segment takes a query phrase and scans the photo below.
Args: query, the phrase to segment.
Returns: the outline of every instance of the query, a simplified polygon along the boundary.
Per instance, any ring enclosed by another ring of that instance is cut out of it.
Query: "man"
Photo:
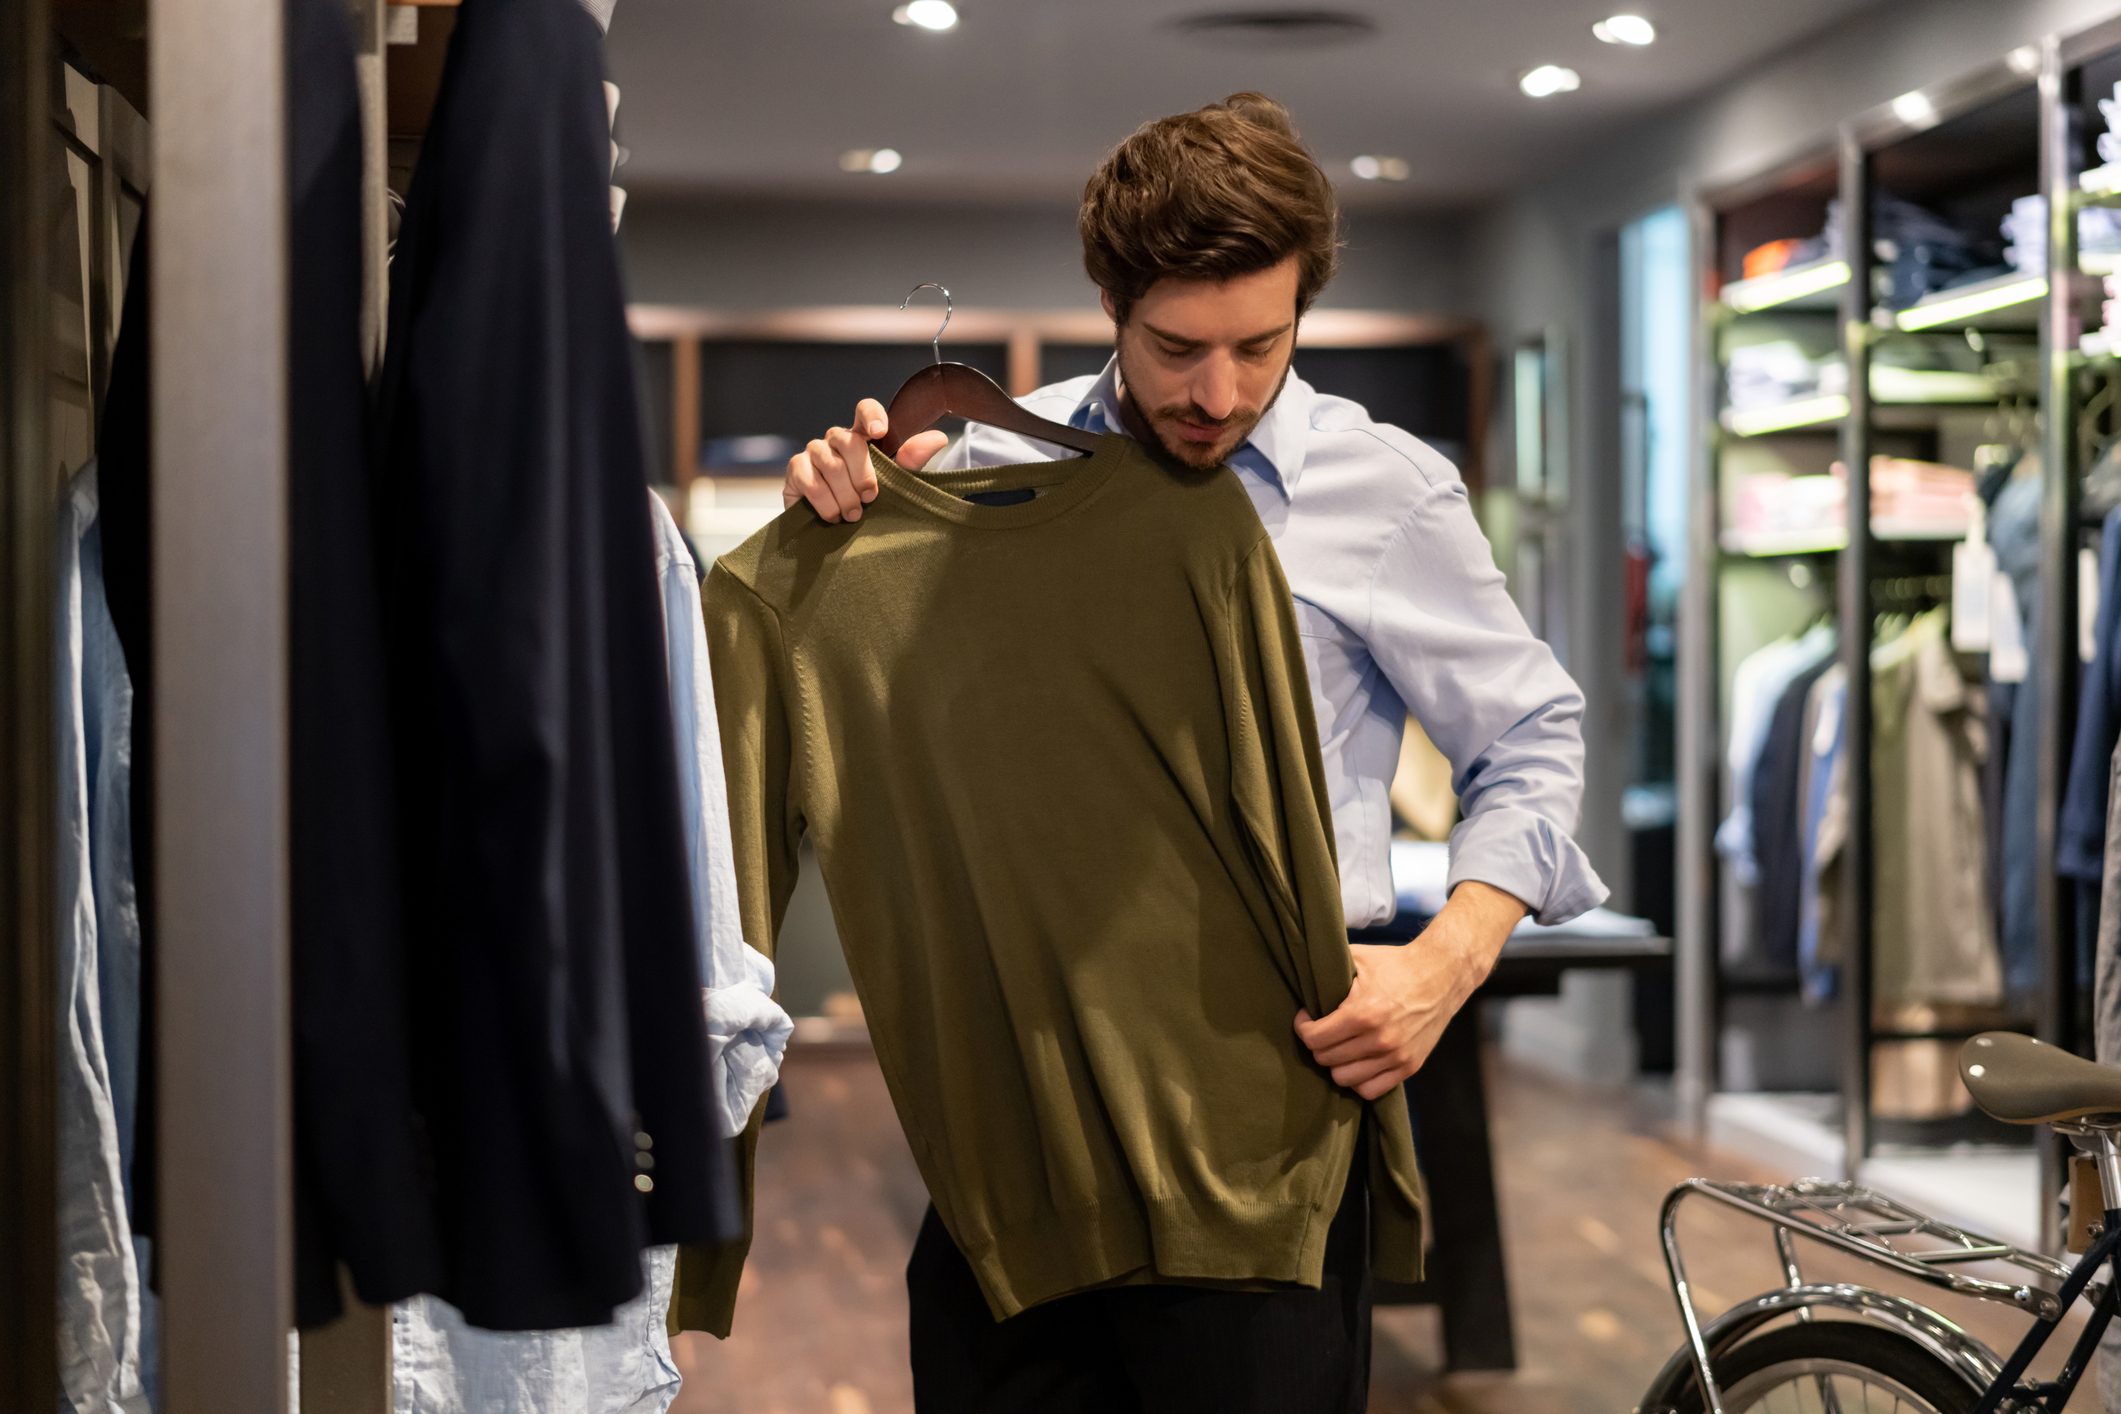
[[[1452,834],[1449,900],[1414,947],[1353,946],[1357,980],[1345,1002],[1325,1018],[1293,1017],[1297,1038],[1340,1085],[1373,1100],[1418,1071],[1449,1021],[1489,972],[1514,925],[1527,915],[1559,923],[1602,901],[1605,891],[1571,836],[1582,790],[1581,692],[1515,610],[1453,466],[1403,430],[1374,422],[1356,404],[1317,393],[1291,370],[1299,322],[1336,269],[1338,224],[1330,184],[1275,102],[1246,94],[1146,125],[1120,145],[1088,182],[1079,218],[1086,267],[1115,326],[1115,356],[1101,375],[1047,387],[1023,400],[1034,413],[1088,430],[1123,432],[1194,468],[1232,467],[1272,536],[1296,602],[1337,837],[1345,921],[1352,929],[1393,916],[1388,791],[1409,712],[1451,761],[1465,819]],[[916,1385],[923,1407],[1005,1407],[1036,1366],[1064,1364],[1083,1330],[1066,1326],[1070,1297],[996,1325],[963,1293],[968,1277],[931,1211],[910,1270]],[[887,430],[884,407],[864,399],[849,428],[834,428],[788,464],[784,501],[808,500],[825,521],[855,520],[879,492],[867,445]],[[897,460],[913,471],[1049,460],[1061,450],[976,424],[955,444],[932,430],[908,440]],[[1367,1270],[1343,1274],[1355,1296],[1341,1305],[1351,1359],[1367,1365]],[[1237,1348],[1244,1336],[1195,1323],[1190,1337]],[[1347,1407],[1360,1409],[1365,1380],[1350,1381]]]

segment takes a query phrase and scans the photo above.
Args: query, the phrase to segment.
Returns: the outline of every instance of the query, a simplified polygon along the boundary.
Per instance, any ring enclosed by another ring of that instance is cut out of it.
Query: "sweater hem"
[[[1046,1213],[1003,1227],[986,1239],[959,1243],[997,1321],[1048,1301],[1094,1288],[1118,1285],[1235,1284],[1320,1287],[1327,1233],[1346,1181],[1344,1175],[1316,1202],[1216,1210],[1173,1199],[1143,1203],[1122,1230],[1100,1223],[1100,1208]]]

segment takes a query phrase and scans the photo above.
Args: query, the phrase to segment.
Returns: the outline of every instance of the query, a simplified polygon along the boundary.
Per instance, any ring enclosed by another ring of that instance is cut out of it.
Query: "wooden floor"
[[[1756,1179],[1783,1178],[1669,1139],[1655,1101],[1639,1091],[1592,1089],[1490,1061],[1497,1158],[1521,1369],[1507,1376],[1442,1373],[1437,1317],[1430,1309],[1381,1308],[1377,1314],[1371,1410],[1429,1414],[1609,1414],[1629,1409],[1682,1336],[1658,1250],[1656,1213],[1666,1189],[1689,1174]],[[905,1414],[913,1407],[906,1363],[903,1267],[926,1200],[873,1060],[864,1051],[797,1049],[784,1073],[792,1116],[766,1131],[759,1167],[758,1235],[730,1341],[683,1335],[676,1350],[688,1383],[671,1414]],[[1682,1226],[1700,1304],[1715,1311],[1780,1282],[1766,1230],[1733,1213],[1703,1211]],[[1939,1307],[1993,1344],[2009,1342],[2021,1324],[1977,1302]],[[1817,1274],[1881,1284],[1860,1265],[1821,1258]]]

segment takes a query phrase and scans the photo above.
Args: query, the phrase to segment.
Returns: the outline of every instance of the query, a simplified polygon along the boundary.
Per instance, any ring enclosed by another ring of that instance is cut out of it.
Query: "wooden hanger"
[[[1099,450],[1101,435],[1037,416],[1024,409],[987,375],[961,362],[944,362],[940,356],[940,341],[954,311],[950,292],[938,283],[923,282],[902,301],[902,310],[920,289],[933,288],[942,293],[946,303],[945,318],[932,343],[936,362],[912,375],[895,394],[887,410],[887,432],[873,444],[894,460],[907,440],[951,415],[1037,440],[1066,446],[1087,454]]]

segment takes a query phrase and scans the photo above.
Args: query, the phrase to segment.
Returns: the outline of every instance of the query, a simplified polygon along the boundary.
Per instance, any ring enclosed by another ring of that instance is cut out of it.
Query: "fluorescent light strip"
[[[1943,298],[1899,312],[1895,317],[1896,326],[1903,331],[1914,332],[2024,304],[2045,296],[2049,290],[2046,277],[2034,276],[2007,282],[1953,298]]]
[[[1759,277],[1754,280],[1739,282],[1727,288],[1724,299],[1727,306],[1741,313],[1757,312],[1845,285],[1852,277],[1851,267],[1846,261],[1831,260],[1782,275]]]
[[[1832,422],[1846,417],[1850,411],[1850,401],[1844,394],[1830,394],[1759,409],[1728,410],[1725,415],[1726,426],[1735,435],[1749,437]]]
[[[1752,558],[1769,558],[1839,551],[1847,546],[1846,528],[1829,528],[1807,532],[1767,532],[1749,535],[1737,534],[1726,540],[1724,548],[1730,553]]]

